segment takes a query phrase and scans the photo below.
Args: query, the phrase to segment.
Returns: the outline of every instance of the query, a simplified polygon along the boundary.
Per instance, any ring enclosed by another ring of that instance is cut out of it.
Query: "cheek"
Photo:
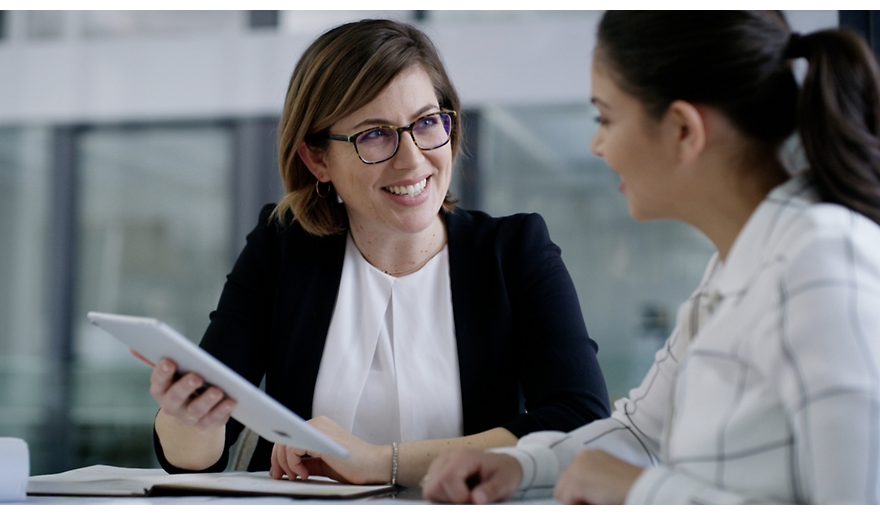
[[[435,178],[438,182],[442,182],[448,186],[451,177],[452,167],[452,158],[450,150],[443,153],[429,156],[434,168],[436,168],[438,172]]]
[[[625,141],[621,142],[619,138],[615,138],[615,135],[606,135],[600,135],[598,148],[600,152],[600,156],[605,160],[606,164],[616,172],[620,173],[622,168],[625,169],[630,153],[627,148]]]

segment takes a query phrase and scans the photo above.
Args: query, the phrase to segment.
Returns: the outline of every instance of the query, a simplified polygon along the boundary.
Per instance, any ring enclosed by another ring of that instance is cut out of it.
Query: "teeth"
[[[420,194],[424,189],[426,185],[427,177],[419,182],[413,185],[404,186],[400,186],[386,187],[384,189],[389,192],[398,195],[403,195],[414,196]]]

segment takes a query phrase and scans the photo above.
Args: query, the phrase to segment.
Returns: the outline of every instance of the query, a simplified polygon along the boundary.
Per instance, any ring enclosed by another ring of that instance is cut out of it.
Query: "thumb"
[[[471,490],[471,498],[474,504],[485,504],[505,500],[511,496],[515,491],[517,486],[512,483],[510,479],[501,472],[496,470],[484,475],[481,482]]]

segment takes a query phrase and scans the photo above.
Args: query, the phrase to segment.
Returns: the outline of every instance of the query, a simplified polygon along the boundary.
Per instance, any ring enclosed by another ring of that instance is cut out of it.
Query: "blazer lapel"
[[[283,249],[282,267],[277,288],[277,298],[279,302],[275,310],[276,330],[271,338],[274,349],[270,356],[278,358],[278,364],[269,364],[269,368],[278,368],[278,374],[268,376],[285,385],[275,385],[272,391],[281,394],[280,401],[305,419],[311,418],[315,385],[327,335],[340,284],[346,239],[346,233],[323,237],[315,237],[302,231],[287,240]],[[282,373],[285,369],[283,364],[288,364],[287,374]]]
[[[482,323],[479,315],[485,311],[479,306],[480,296],[474,296],[473,286],[481,284],[477,268],[472,265],[475,255],[475,234],[472,216],[464,210],[456,209],[446,213],[448,240],[450,282],[460,373],[464,434],[468,435],[477,432],[475,423],[481,419],[479,413],[483,407],[479,400],[480,394],[483,390],[479,364],[480,360],[476,352],[480,348],[475,340],[480,339]]]

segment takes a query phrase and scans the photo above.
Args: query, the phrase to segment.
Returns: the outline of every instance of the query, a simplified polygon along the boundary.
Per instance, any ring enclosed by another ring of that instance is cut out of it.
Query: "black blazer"
[[[588,336],[573,283],[561,259],[560,249],[551,242],[544,220],[537,214],[521,214],[500,218],[457,209],[446,214],[453,313],[460,371],[464,434],[469,435],[501,426],[519,437],[537,430],[568,431],[609,415],[607,391],[596,357],[597,345]],[[311,418],[315,384],[341,278],[347,234],[324,237],[311,236],[295,222],[284,229],[268,217],[275,206],[267,204],[227,280],[216,311],[200,345],[256,385],[265,377],[267,393],[305,419]],[[248,469],[252,471],[269,469],[272,444],[260,438]],[[227,426],[226,448],[219,462],[205,471],[223,471],[228,460],[229,450],[243,427],[232,419]],[[160,464],[171,473],[183,471],[168,464],[155,433],[154,440]]]

